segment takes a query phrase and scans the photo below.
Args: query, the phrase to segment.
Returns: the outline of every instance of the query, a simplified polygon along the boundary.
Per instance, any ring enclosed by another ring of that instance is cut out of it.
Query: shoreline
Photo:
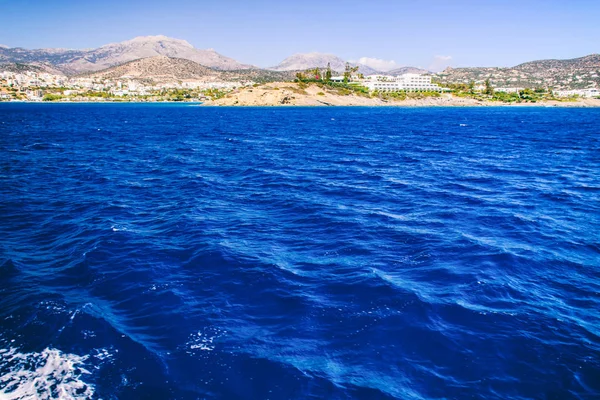
[[[400,101],[392,104],[347,104],[335,105],[319,104],[309,105],[287,104],[273,104],[269,105],[265,104],[261,105],[255,104],[217,104],[210,102],[197,105],[204,107],[214,107],[229,108],[227,107],[242,108],[277,107],[278,108],[321,108],[340,107],[371,108],[375,107],[380,108],[600,108],[600,99],[597,104],[589,104],[581,102],[561,104],[545,103],[540,102],[536,103],[521,103],[515,104],[495,102],[490,102],[483,104],[455,104],[451,103],[445,104],[407,104]]]
[[[442,94],[438,97],[409,98],[401,100],[385,99],[378,97],[363,96],[352,93],[345,93],[315,85],[303,86],[289,82],[264,84],[258,87],[244,88],[232,92],[219,99],[205,101],[202,106],[234,106],[238,107],[251,106],[342,106],[393,107],[546,107],[569,108],[600,108],[600,99],[577,99],[573,101],[563,101],[553,100],[534,102],[508,103],[496,101],[474,99],[470,97],[460,97],[449,94]]]
[[[99,105],[173,105],[201,107],[228,108],[228,107],[243,108],[275,107],[282,108],[316,108],[343,107],[370,108],[374,107],[389,108],[600,108],[600,100],[594,99],[593,102],[580,101],[576,102],[560,102],[556,103],[548,102],[526,103],[512,103],[488,102],[481,104],[458,104],[451,102],[441,104],[429,103],[421,103],[417,104],[407,101],[400,101],[381,104],[273,104],[221,104],[214,101],[198,102],[106,102],[80,101],[64,102],[56,101],[47,101],[43,102],[35,101],[12,101],[0,102],[0,107],[4,104],[15,104],[76,105],[80,104]]]
[[[218,99],[198,101],[101,101],[90,100],[54,101],[23,100],[15,101],[0,101],[0,105],[5,104],[95,104],[113,105],[120,104],[173,105],[211,107],[385,107],[408,108],[482,107],[535,108],[600,108],[600,99],[591,98],[579,99],[572,101],[561,101],[553,100],[533,102],[510,103],[455,96],[451,94],[444,94],[439,97],[427,97],[419,99],[392,100],[375,97],[360,96],[355,94],[340,94],[330,91],[324,93],[320,87],[309,87],[304,90],[296,87],[289,83],[283,83],[243,89],[232,92]]]

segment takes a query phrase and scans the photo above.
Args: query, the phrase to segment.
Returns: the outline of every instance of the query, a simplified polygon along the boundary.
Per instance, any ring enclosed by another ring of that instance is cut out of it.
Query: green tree
[[[494,90],[493,85],[492,87],[489,77],[485,82],[485,88],[484,92],[485,94],[493,96],[494,94]]]
[[[351,67],[349,63],[347,62],[345,66],[345,71],[343,77],[344,75],[343,81],[344,83],[348,83],[350,79],[351,73]]]
[[[43,101],[56,101],[62,99],[62,96],[57,94],[47,93],[49,94],[45,94],[43,98]]]
[[[320,70],[317,66],[314,71],[314,78],[317,80],[321,79],[320,78]]]
[[[357,72],[359,68],[358,66],[352,67],[351,66],[349,63],[346,63],[344,75],[344,83],[348,83],[351,80],[352,74]]]
[[[332,73],[330,63],[328,63],[327,66],[326,73],[325,77],[327,82],[331,81],[332,75]]]

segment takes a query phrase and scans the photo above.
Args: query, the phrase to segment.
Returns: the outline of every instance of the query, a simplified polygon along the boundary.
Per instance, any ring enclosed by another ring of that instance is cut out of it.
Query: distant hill
[[[26,64],[20,63],[0,63],[0,71],[4,71],[8,72],[17,73],[33,72],[38,73],[44,73],[56,75],[64,75],[63,73],[52,66],[52,65],[45,63]]]
[[[78,50],[56,49],[39,49],[31,50],[20,48],[16,48],[0,47],[0,63],[13,63],[26,64],[47,63],[56,67],[64,72],[63,68],[59,67],[61,65],[67,64],[71,61],[84,55],[86,51]]]
[[[79,75],[82,77],[87,77],[116,80],[117,79],[133,79],[143,81],[151,81],[156,83],[195,80],[216,80],[220,75],[219,71],[208,68],[190,60],[178,58],[172,58],[164,56],[156,56],[127,62],[117,66],[111,67],[100,71]]]
[[[257,82],[266,82],[292,79],[291,73],[260,70],[256,69],[252,70],[247,69],[228,71],[224,71],[206,67],[190,60],[163,56],[157,56],[127,62],[123,64],[99,71],[78,75],[84,77],[115,80],[122,79],[130,79],[153,84],[192,81],[218,82],[223,81],[232,82],[246,80],[251,80]]]
[[[413,74],[429,74],[430,72],[426,70],[420,68],[412,67],[403,67],[395,69],[382,73],[386,75],[396,76],[410,73]]]
[[[295,79],[295,71],[276,71],[261,69],[243,69],[245,70],[222,71],[221,78],[227,81],[234,81],[249,80],[260,83],[271,82],[276,82],[291,81]]]
[[[600,87],[600,54],[593,54],[585,57],[565,60],[542,60],[529,62],[510,68],[489,67],[485,68],[448,68],[440,73],[436,74],[436,78],[443,83],[467,83],[471,81],[482,83],[488,78],[494,87],[550,87],[556,89],[578,89],[592,87]]]
[[[0,62],[7,62],[30,63],[42,62],[51,64],[63,72],[71,75],[88,72],[97,71],[113,66],[142,58],[161,56],[173,57],[187,59],[208,67],[224,70],[235,70],[255,68],[224,56],[211,49],[205,50],[195,49],[188,41],[161,36],[145,36],[118,43],[108,44],[96,49],[84,50],[52,49],[44,49],[30,50],[19,48],[0,48]]]
[[[298,53],[286,58],[276,66],[269,68],[269,69],[277,71],[303,71],[312,68],[326,68],[329,63],[332,70],[341,73],[346,69],[346,61],[335,55],[315,52],[311,53]],[[377,73],[377,71],[363,64],[349,63],[353,66],[359,66],[359,72],[368,75]]]

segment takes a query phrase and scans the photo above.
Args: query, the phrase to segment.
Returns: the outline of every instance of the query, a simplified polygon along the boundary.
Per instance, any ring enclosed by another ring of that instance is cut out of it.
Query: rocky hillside
[[[121,79],[133,79],[146,82],[161,83],[194,80],[205,80],[210,81],[217,80],[220,76],[220,72],[203,66],[195,62],[189,60],[178,58],[172,58],[164,56],[156,56],[132,61],[100,71],[81,75],[81,77],[89,77],[93,78],[114,80]]]
[[[180,58],[190,60],[205,66],[222,70],[232,70],[249,69],[254,67],[240,63],[230,58],[224,56],[211,49],[205,50],[196,49],[191,44],[184,40],[175,39],[164,36],[145,36],[118,43],[108,44],[96,49],[86,50],[48,49],[29,50],[20,48],[0,48],[0,62],[37,63],[41,62],[50,64],[67,74],[71,75],[88,72],[97,71],[113,66],[142,58],[161,56]]]
[[[185,82],[185,81],[228,82],[242,81],[267,82],[293,79],[290,73],[259,70],[245,70],[224,71],[206,67],[190,60],[163,56],[157,56],[132,61],[100,71],[78,75],[82,77],[113,80],[124,79],[131,79],[151,84]]]
[[[467,83],[473,81],[477,83],[482,83],[489,78],[494,87],[550,87],[554,89],[579,89],[591,87],[600,87],[600,55],[595,54],[580,58],[565,60],[544,60],[528,62],[511,68],[448,68],[435,76],[442,83]]]
[[[55,68],[51,65],[46,63],[22,64],[23,63],[0,63],[0,71],[4,71],[8,72],[17,73],[33,72],[38,73],[45,73],[55,75],[64,75],[63,73]]]
[[[345,71],[346,65],[346,61],[334,55],[315,52],[311,53],[303,53],[295,54],[285,59],[276,66],[269,68],[269,69],[277,71],[305,71],[305,70],[318,67],[325,68],[330,64],[331,69],[339,73]],[[349,63],[353,66],[359,66],[359,72],[368,75],[377,73],[377,71],[363,64],[357,64]]]
[[[82,57],[85,53],[85,51],[78,50],[58,49],[37,49],[31,50],[19,48],[0,47],[0,63],[12,63],[27,64],[46,63],[55,66],[67,64],[72,60]]]

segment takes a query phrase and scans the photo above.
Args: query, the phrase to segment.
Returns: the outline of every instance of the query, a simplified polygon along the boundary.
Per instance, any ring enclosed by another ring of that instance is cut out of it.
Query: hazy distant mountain
[[[314,52],[312,53],[298,53],[286,58],[276,66],[268,69],[283,71],[303,70],[311,68],[320,67],[325,68],[329,62],[332,70],[337,71],[344,71],[345,69],[346,61],[334,55]]]
[[[329,63],[332,70],[340,73],[346,70],[346,61],[334,55],[315,52],[312,53],[301,53],[295,54],[285,59],[276,66],[269,68],[269,69],[277,71],[301,71],[316,67],[325,68]],[[353,66],[359,65],[359,72],[368,75],[376,73],[378,72],[374,69],[362,64],[357,64],[349,63]]]
[[[396,76],[410,73],[415,74],[426,74],[431,73],[428,71],[420,68],[412,67],[401,67],[396,69],[385,72],[383,73],[386,75]]]
[[[222,55],[211,49],[205,50],[196,49],[191,44],[184,40],[170,38],[165,36],[145,36],[118,43],[108,44],[96,49],[86,50],[46,49],[29,50],[20,48],[0,48],[0,62],[16,62],[23,63],[46,62],[69,74],[81,73],[101,70],[109,67],[138,59],[159,56],[176,57],[191,60],[205,66],[225,70],[233,70],[253,68],[252,66],[243,64]]]
[[[169,38],[165,36],[138,37],[127,41],[105,45],[99,48],[86,53],[83,57],[71,61],[67,67],[74,71],[89,71],[98,70],[138,59],[159,56],[173,57],[190,60],[205,66],[225,70],[252,68],[251,66],[242,64],[230,58],[224,56],[211,49],[207,50],[195,49],[191,44],[184,40]]]
[[[442,82],[453,83],[467,83],[473,81],[480,84],[488,78],[494,87],[550,87],[556,89],[578,89],[592,87],[600,87],[600,54],[593,54],[584,57],[565,60],[542,60],[529,62],[510,68],[487,67],[465,68],[448,68],[435,76]]]

